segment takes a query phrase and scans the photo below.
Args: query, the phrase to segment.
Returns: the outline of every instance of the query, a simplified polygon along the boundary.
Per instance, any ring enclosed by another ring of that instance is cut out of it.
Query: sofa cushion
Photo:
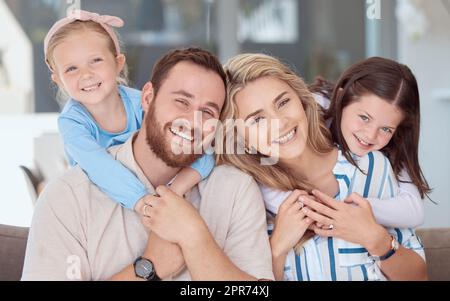
[[[0,281],[17,281],[21,279],[28,235],[28,228],[20,228],[2,225],[0,225]]]
[[[17,281],[21,279],[29,229],[0,225],[0,281]],[[450,228],[445,229],[426,229],[418,230],[417,233],[424,244],[427,261],[429,280],[436,281],[450,281]]]
[[[450,229],[448,228],[446,229],[426,229],[418,230],[417,233],[421,239],[424,246],[425,246],[425,250],[427,262],[429,280],[434,281],[450,281]]]

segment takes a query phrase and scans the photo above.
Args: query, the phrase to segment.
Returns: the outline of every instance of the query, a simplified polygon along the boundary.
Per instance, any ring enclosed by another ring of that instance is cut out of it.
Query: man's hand
[[[151,195],[147,195],[140,200],[135,207],[135,211],[141,216],[141,220],[146,229],[150,231],[146,250],[144,256],[146,258],[150,259],[153,263],[158,276],[163,279],[179,274],[185,267],[185,261],[180,247],[176,244],[166,241],[151,231],[150,224],[150,218],[146,216],[149,212],[151,197]]]
[[[146,222],[152,231],[167,241],[178,244],[182,247],[184,243],[193,243],[197,237],[203,233],[209,233],[207,227],[202,218],[194,206],[188,201],[180,197],[168,188],[163,186],[157,188],[156,192],[158,193],[159,197],[154,196],[150,198],[149,205],[146,209]]]
[[[148,205],[146,205],[150,202],[151,198],[151,195],[146,195],[138,201],[138,202],[135,206],[134,210],[138,213],[141,218],[142,223],[149,232],[150,228],[150,227],[148,223],[148,218],[145,217],[146,213]]]

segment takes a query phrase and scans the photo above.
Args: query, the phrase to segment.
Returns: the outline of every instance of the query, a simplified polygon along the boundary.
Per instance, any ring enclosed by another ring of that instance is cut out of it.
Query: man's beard
[[[156,113],[155,102],[153,101],[150,106],[145,122],[146,126],[146,139],[147,143],[150,147],[154,154],[160,159],[168,166],[174,168],[178,168],[187,167],[191,165],[198,159],[202,156],[201,155],[189,154],[182,154],[178,155],[174,154],[169,144],[166,140],[167,132],[170,128],[172,124],[167,124],[163,127],[157,122]]]

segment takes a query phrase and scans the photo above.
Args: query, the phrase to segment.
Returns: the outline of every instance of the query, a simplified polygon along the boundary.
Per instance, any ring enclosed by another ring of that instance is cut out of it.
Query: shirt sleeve
[[[22,281],[87,281],[91,280],[90,267],[86,252],[86,246],[87,242],[82,227],[79,222],[80,216],[80,212],[76,205],[75,195],[68,185],[61,181],[57,181],[48,185],[39,200],[36,206],[28,240],[23,273],[22,276]]]
[[[330,100],[321,94],[319,93],[314,93],[313,96],[315,100],[323,109],[328,110],[330,106]]]
[[[208,154],[203,156],[194,162],[191,166],[191,168],[192,168],[198,172],[201,176],[202,180],[205,180],[211,173],[215,166],[215,159],[214,155],[210,155]]]
[[[252,179],[248,179],[239,192],[233,209],[230,228],[228,233],[224,251],[234,264],[247,273],[259,279],[263,279],[274,280],[272,269],[272,259],[267,228],[266,215],[261,193],[256,183]]]
[[[265,204],[266,209],[271,213],[275,215],[278,214],[279,208],[286,200],[290,195],[291,195],[292,191],[286,192],[273,189],[259,183],[259,187],[261,191]]]
[[[137,202],[148,193],[145,187],[133,173],[110,155],[105,148],[99,145],[85,125],[70,118],[60,118],[58,122],[60,132],[62,136],[67,154],[76,162],[88,176],[90,180],[112,199],[126,208],[133,210]]]
[[[370,198],[367,200],[371,203],[374,214],[378,223],[387,227],[398,228],[416,228],[420,226],[424,223],[424,205],[417,187],[412,183],[408,173],[404,169],[400,176],[400,180],[398,193],[395,197],[380,199]]]

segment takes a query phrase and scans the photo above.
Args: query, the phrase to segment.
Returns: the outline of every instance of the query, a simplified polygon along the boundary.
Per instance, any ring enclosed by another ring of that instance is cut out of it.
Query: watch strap
[[[381,256],[377,256],[371,255],[369,254],[371,259],[375,261],[384,261],[388,259],[394,255],[399,248],[399,244],[393,235],[392,237],[391,235],[392,240],[391,243],[391,247],[389,251],[385,254]]]
[[[138,263],[139,262],[143,260],[146,261],[150,262],[154,268],[153,262],[152,261],[148,259],[143,257],[139,257],[134,263],[133,265],[135,272],[136,277],[143,279],[147,281],[161,281],[161,280],[154,269],[153,267],[153,273],[149,274],[148,277],[143,277],[139,275],[138,274],[136,271],[136,267]]]

